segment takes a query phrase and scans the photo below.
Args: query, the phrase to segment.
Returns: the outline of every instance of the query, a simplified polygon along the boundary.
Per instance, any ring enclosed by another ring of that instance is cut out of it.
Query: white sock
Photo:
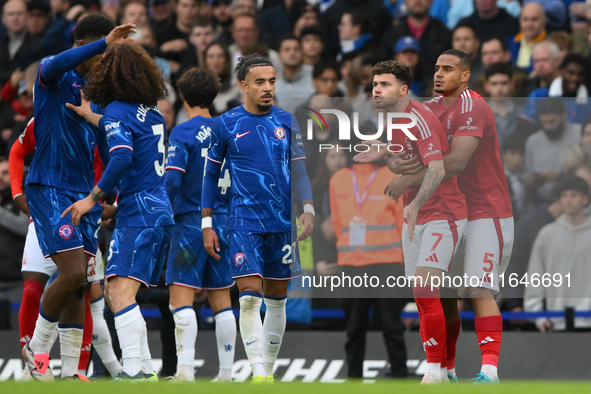
[[[426,369],[435,375],[440,379],[441,379],[441,368],[440,363],[426,363]]]
[[[236,328],[236,319],[231,309],[229,310],[224,310],[217,313],[214,316],[216,324],[215,329],[218,350],[219,364],[218,380],[223,381],[227,381],[231,380],[231,372],[235,354]]]
[[[173,315],[175,323],[175,334],[177,357],[177,375],[183,379],[194,380],[195,344],[198,330],[196,314],[192,306],[186,306],[174,310]],[[171,311],[174,309],[171,306]]]
[[[115,314],[115,325],[122,352],[123,366],[123,371],[132,377],[141,372],[141,347],[142,333],[145,323],[141,314],[138,304],[132,304],[121,311]]]
[[[59,321],[53,321],[43,316],[43,315],[40,311],[36,324],[33,336],[29,344],[30,347],[33,353],[48,353],[50,349],[49,347],[49,343],[56,330]]]
[[[112,339],[106,322],[104,318],[104,308],[105,302],[103,296],[101,298],[92,302],[90,307],[93,321],[93,335],[92,344],[98,355],[112,377],[117,376],[122,371],[122,367],[116,356],[112,346]]]
[[[262,353],[265,364],[266,374],[270,376],[273,372],[273,367],[278,355],[285,330],[286,324],[286,311],[285,307],[287,298],[277,299],[265,297],[265,302],[267,310],[263,325],[264,344]]]
[[[247,356],[253,371],[253,376],[259,375],[266,376],[262,354],[263,345],[261,341],[263,340],[263,328],[260,313],[260,309],[262,302],[262,298],[259,293],[251,292],[242,292],[239,299],[240,305],[240,317],[239,322],[241,335]]]
[[[448,369],[447,372],[448,376],[454,378],[452,377],[456,377],[456,371],[455,366],[454,368]]]
[[[65,325],[59,325],[58,327],[60,343],[60,352],[62,365],[61,366],[61,378],[70,377],[78,372],[78,368],[80,356],[80,350],[83,338],[83,330],[82,328]]]
[[[497,366],[487,364],[483,364],[481,368],[481,372],[486,374],[489,377],[494,380],[498,378],[498,375]]]
[[[50,338],[47,344],[47,352],[50,353],[54,345],[58,338],[58,334],[57,325],[56,328]]]
[[[142,326],[140,347],[141,369],[144,374],[150,374],[154,372],[154,369],[152,361],[151,354],[149,348],[147,332],[147,326],[142,316]]]
[[[441,367],[440,370],[440,377],[443,382],[447,382],[449,381],[447,367]]]

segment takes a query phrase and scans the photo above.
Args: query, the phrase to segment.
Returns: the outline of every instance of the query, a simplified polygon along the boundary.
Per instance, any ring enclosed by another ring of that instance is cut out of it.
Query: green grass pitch
[[[21,394],[29,394],[34,391],[43,394],[129,394],[137,390],[143,394],[185,394],[189,393],[210,394],[276,394],[278,389],[282,394],[301,394],[304,390],[308,393],[329,394],[385,394],[415,392],[431,392],[456,394],[480,392],[485,393],[534,393],[538,394],[579,393],[591,393],[591,382],[555,381],[503,381],[497,386],[475,386],[464,381],[456,385],[424,386],[418,386],[418,380],[406,381],[379,381],[374,384],[364,384],[357,382],[338,384],[304,383],[277,383],[273,385],[252,385],[248,383],[218,384],[198,380],[194,383],[181,384],[157,383],[136,385],[128,383],[118,383],[103,381],[90,384],[75,382],[56,382],[52,384],[35,382],[31,383],[7,382],[0,383],[0,393]]]

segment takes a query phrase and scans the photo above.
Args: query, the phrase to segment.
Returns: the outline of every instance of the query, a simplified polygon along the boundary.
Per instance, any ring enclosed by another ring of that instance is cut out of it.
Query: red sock
[[[446,364],[448,370],[455,368],[456,344],[460,333],[461,325],[461,321],[462,320],[458,319],[451,323],[446,324],[447,333],[446,344],[446,351],[447,357]]]
[[[414,294],[419,311],[420,325],[422,332],[423,345],[427,356],[427,363],[441,363],[443,358],[446,346],[446,332],[444,312],[439,297],[439,288],[431,289],[430,287],[416,286],[414,289]]]
[[[19,324],[20,344],[22,349],[27,342],[32,338],[39,313],[39,305],[44,289],[43,285],[38,282],[31,280],[26,280],[23,285],[23,293],[21,305],[19,311]]]
[[[494,316],[490,316],[475,318],[475,329],[482,357],[482,364],[498,366],[498,361],[501,343],[503,325],[502,318],[499,314]]]
[[[82,345],[80,355],[78,370],[87,370],[90,358],[93,327],[92,322],[92,316],[90,307],[91,295],[90,291],[85,291],[85,319],[84,324]]]

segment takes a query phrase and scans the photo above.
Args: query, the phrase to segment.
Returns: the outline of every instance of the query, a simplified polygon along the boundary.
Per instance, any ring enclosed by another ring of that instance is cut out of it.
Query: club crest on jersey
[[[285,130],[281,127],[277,127],[276,129],[275,127],[274,133],[277,138],[281,140],[285,139],[286,135],[286,134]]]
[[[245,264],[247,260],[245,255],[242,253],[237,253],[234,257],[234,262],[236,266],[241,267]]]
[[[60,226],[59,233],[60,237],[61,237],[64,239],[71,239],[74,234],[74,229],[71,225],[67,224]]]

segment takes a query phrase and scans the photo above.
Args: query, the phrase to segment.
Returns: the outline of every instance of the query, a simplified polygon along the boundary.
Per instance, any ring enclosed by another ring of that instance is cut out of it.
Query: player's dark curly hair
[[[217,94],[221,90],[221,85],[218,78],[213,71],[207,71],[194,67],[184,73],[177,82],[177,85],[184,101],[191,107],[196,107],[209,108],[212,104]]]
[[[270,59],[266,57],[262,56],[257,53],[244,57],[241,57],[235,69],[237,76],[238,81],[244,81],[250,69],[254,67],[265,66],[269,66],[274,67]]]
[[[395,76],[398,81],[402,82],[402,84],[410,87],[413,79],[413,74],[411,68],[407,65],[399,61],[391,60],[383,61],[376,64],[372,69],[372,74],[374,75],[391,74]]]
[[[460,61],[460,63],[467,71],[471,71],[471,61],[469,56],[464,52],[460,50],[454,49],[449,49],[445,51],[439,56],[445,55],[449,55],[457,57]]]
[[[99,13],[92,13],[81,19],[76,25],[74,29],[74,36],[75,40],[94,41],[106,36],[115,28],[115,23],[110,18],[103,14]]]
[[[141,46],[134,44],[116,44],[109,47],[98,65],[92,68],[89,74],[88,81],[84,88],[84,93],[88,99],[99,105],[104,107],[113,101],[118,101],[143,104],[147,106],[155,106],[159,100],[165,97],[167,93],[166,85],[160,71],[159,67]]]

